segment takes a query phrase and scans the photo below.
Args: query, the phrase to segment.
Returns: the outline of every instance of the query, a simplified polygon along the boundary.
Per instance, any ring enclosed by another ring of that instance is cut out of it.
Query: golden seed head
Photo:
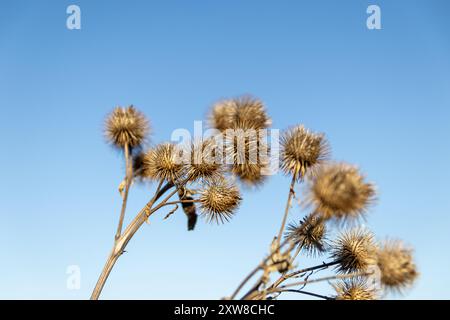
[[[205,181],[205,188],[200,193],[200,206],[208,221],[213,221],[222,223],[230,219],[239,205],[241,200],[240,192],[237,186],[228,181],[223,176],[209,181]]]
[[[411,286],[417,278],[419,274],[413,259],[413,251],[411,248],[407,248],[400,240],[389,240],[382,243],[382,244],[377,252],[378,266],[381,273],[381,283],[388,289],[395,291],[401,291]]]
[[[373,203],[375,196],[375,190],[374,185],[365,181],[364,176],[360,173],[356,167],[345,164],[336,164],[326,166],[320,169],[317,174],[312,180],[310,191],[308,196],[309,200],[323,216],[325,219],[334,218],[359,218],[366,210],[369,204]]]
[[[338,267],[337,266],[339,272],[348,273],[359,271],[365,271],[368,267],[376,264],[376,246],[373,239],[373,234],[367,230],[359,229],[353,229],[340,235],[337,240],[333,244],[331,254],[332,259],[339,262]]]
[[[234,100],[236,105],[235,127],[239,128],[248,129],[264,129],[268,128],[271,124],[271,120],[267,113],[264,105],[262,101],[256,98],[249,96],[244,96]]]
[[[293,175],[296,171],[299,179],[303,178],[306,173],[314,174],[316,168],[325,161],[329,157],[330,151],[328,143],[323,134],[319,134],[313,133],[306,129],[303,125],[300,125],[285,131],[281,138],[281,167],[285,173]]]
[[[340,281],[337,285],[334,286],[337,294],[336,297],[337,300],[375,300],[378,298],[377,294],[375,290],[370,288],[365,279],[356,277],[358,278],[353,278]]]
[[[311,255],[322,253],[326,251],[327,244],[326,237],[326,228],[325,224],[321,219],[309,216],[304,218],[299,224],[291,223],[287,228],[287,237],[304,250]]]
[[[263,129],[268,128],[271,124],[271,120],[267,113],[264,105],[261,100],[248,96],[243,96],[218,102],[213,107],[209,118],[211,126],[221,131],[237,128],[248,129]]]
[[[189,152],[190,156],[189,162],[187,165],[187,175],[191,181],[199,179],[211,179],[216,177],[222,173],[222,157],[221,150],[218,148],[213,139],[209,139],[202,141],[196,141],[191,144]]]
[[[105,135],[109,142],[118,147],[123,148],[127,145],[131,148],[133,148],[141,145],[149,132],[149,122],[143,114],[132,106],[126,107],[128,108],[117,107],[107,116],[105,123]]]
[[[236,109],[236,106],[233,100],[223,100],[213,105],[210,116],[209,115],[209,120],[211,127],[215,128],[221,131],[232,128],[234,125]]]
[[[261,173],[265,169],[265,165],[259,164],[252,164],[246,163],[248,164],[236,164],[231,167],[231,172],[236,176],[237,176],[242,183],[248,186],[258,186],[264,183],[266,176]]]
[[[266,143],[260,139],[259,139],[257,131],[253,129],[224,131],[224,141],[226,162],[229,166],[232,173],[240,179],[244,184],[257,186],[264,182],[265,178],[264,171],[268,169],[270,162],[269,156],[270,150]]]
[[[161,179],[172,182],[178,180],[185,172],[185,166],[179,155],[179,151],[176,145],[169,143],[163,143],[149,150],[145,155],[143,160],[144,168],[144,175],[150,179],[161,180]]]

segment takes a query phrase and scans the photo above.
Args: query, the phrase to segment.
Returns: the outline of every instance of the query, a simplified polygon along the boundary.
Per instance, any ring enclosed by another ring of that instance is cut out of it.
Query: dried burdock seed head
[[[298,246],[305,250],[308,254],[312,255],[319,254],[325,252],[327,248],[326,233],[326,226],[322,219],[315,217],[310,216],[304,218],[299,224],[291,223],[287,228],[287,232],[286,237],[292,241]]]
[[[223,177],[219,177],[209,181],[205,181],[204,185],[204,189],[200,191],[200,195],[199,197],[201,210],[209,222],[213,221],[222,223],[230,219],[239,205],[241,200],[240,193],[238,187]]]
[[[413,259],[413,251],[411,248],[407,248],[400,240],[387,240],[382,244],[377,252],[378,267],[379,267],[381,274],[381,282],[384,287],[393,291],[401,291],[411,286],[417,278],[419,274]]]
[[[209,120],[211,127],[215,128],[221,131],[223,131],[234,127],[236,110],[236,103],[232,100],[223,100],[213,105],[210,116],[209,115]]]
[[[366,211],[368,206],[374,201],[375,195],[375,189],[373,184],[366,182],[363,176],[356,167],[345,164],[334,164],[322,167],[317,174],[311,181],[308,199],[323,216],[326,219],[332,218],[343,219],[359,218]]]
[[[377,292],[369,286],[364,278],[356,277],[358,278],[353,278],[340,281],[338,284],[334,285],[334,290],[335,288],[337,294],[336,297],[337,300],[374,300],[378,299]]]
[[[211,113],[209,117],[211,126],[221,131],[238,128],[247,129],[263,129],[267,128],[271,125],[271,121],[261,100],[248,96],[240,97],[221,101],[213,105]]]
[[[144,175],[150,179],[161,180],[161,179],[172,182],[182,177],[185,172],[185,166],[182,160],[179,156],[179,150],[176,145],[169,143],[163,143],[149,150],[145,155],[143,160],[144,168]]]
[[[105,135],[108,141],[117,147],[124,148],[126,144],[131,148],[133,148],[141,145],[149,132],[149,123],[144,115],[132,106],[126,107],[128,108],[117,107],[107,116],[105,123]]]
[[[265,180],[266,176],[261,173],[265,169],[265,165],[259,164],[236,164],[231,167],[231,171],[234,175],[238,177],[241,182],[248,186],[259,186],[263,184]]]
[[[331,258],[335,261],[339,262],[337,268],[339,272],[348,273],[359,271],[366,271],[368,267],[376,264],[376,246],[373,239],[373,235],[370,231],[362,229],[353,229],[343,233],[333,242],[331,254]]]
[[[216,177],[222,173],[223,169],[222,162],[223,162],[222,155],[222,150],[218,148],[213,138],[202,141],[196,141],[191,144],[189,149],[190,157],[189,162],[187,165],[187,175],[191,181],[199,179],[212,179]]]
[[[301,179],[308,173],[314,174],[316,168],[326,160],[328,159],[330,152],[328,143],[323,134],[319,134],[313,133],[306,129],[303,125],[300,125],[285,131],[281,138],[281,167],[286,174],[292,175],[297,173],[297,178]]]
[[[263,174],[267,171],[270,164],[270,157],[269,159],[270,150],[265,141],[259,137],[257,130],[251,129],[239,129],[237,130],[227,130],[224,135],[225,156],[226,162],[229,166],[231,172],[240,179],[241,182],[252,186],[259,185],[264,181],[266,176]]]
[[[266,109],[262,101],[256,98],[249,96],[244,96],[233,100],[236,105],[235,126],[236,128],[251,129],[264,129],[268,128],[271,124],[271,119],[267,114]]]

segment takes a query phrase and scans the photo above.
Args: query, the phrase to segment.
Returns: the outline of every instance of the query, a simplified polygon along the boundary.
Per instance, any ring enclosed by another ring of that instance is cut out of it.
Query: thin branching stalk
[[[264,268],[264,266],[261,262],[261,264],[255,267],[243,280],[235,290],[231,296],[230,295],[230,299],[234,299],[247,282],[260,270]]]
[[[196,199],[192,199],[190,200],[180,200],[169,202],[166,203],[165,206],[180,204],[185,203],[197,203],[201,202],[200,200]]]
[[[274,288],[270,288],[251,297],[252,300],[259,300],[263,299],[269,295],[276,293],[280,294],[284,292],[292,292],[292,287],[301,286],[301,289],[293,290],[298,293],[302,293],[302,288],[308,284],[321,282],[335,280],[352,278],[359,277],[368,276],[374,273],[370,272],[355,272],[357,273],[345,274],[341,274],[324,277],[309,280],[307,279],[303,281],[287,284],[283,286]]]
[[[255,275],[258,271],[263,270],[266,265],[266,264],[277,252],[279,250],[285,246],[285,245],[290,241],[286,240],[278,246],[277,250],[275,250],[264,259],[263,259],[261,263],[254,268],[242,281],[230,297],[230,299],[234,299],[247,282]]]
[[[298,245],[296,250],[294,254],[292,255],[291,260],[291,264],[293,264],[295,260],[301,251],[303,246],[303,243],[302,243]],[[283,273],[282,274],[274,283],[274,284],[269,287],[271,287],[275,286],[279,284],[278,282],[281,281],[280,283],[286,279],[287,279],[286,276],[288,272],[288,270]]]
[[[287,274],[285,277],[288,278],[296,277],[297,276],[308,272],[313,271],[320,269],[325,269],[332,266],[336,265],[340,263],[341,262],[337,260],[335,261],[334,261],[326,263],[322,263],[322,264],[306,268]]]
[[[111,271],[119,257],[121,256],[130,240],[147,219],[155,212],[167,204],[168,200],[177,193],[180,188],[187,182],[187,180],[177,183],[175,189],[168,194],[156,207],[152,208],[155,203],[169,190],[175,185],[172,183],[168,183],[163,187],[161,187],[162,183],[162,179],[158,186],[157,191],[153,197],[129,224],[121,236],[115,241],[113,249],[109,256],[102,272],[99,278],[91,296],[91,300],[97,300]]]
[[[124,147],[124,151],[126,171],[125,180],[124,178],[125,184],[123,198],[120,216],[115,238],[116,242],[119,239],[122,231],[123,223],[125,215],[129,191],[131,185],[133,174],[133,169],[132,162],[130,158],[130,149],[128,144],[126,143]]]
[[[303,244],[299,244],[301,245],[298,245],[296,250],[292,256],[291,259],[292,262],[294,262],[296,258],[297,258],[301,251],[303,247]]]
[[[358,272],[347,274],[340,274],[324,277],[308,280],[301,281],[287,284],[283,286],[276,288],[270,289],[269,288],[268,293],[273,292],[281,292],[287,288],[292,287],[299,286],[303,286],[308,284],[326,281],[341,279],[345,279],[357,277],[368,276],[373,274],[373,272],[370,272],[364,271],[362,272]]]
[[[254,269],[244,280],[235,292],[237,293],[243,287],[245,283],[249,281],[254,274],[258,271],[264,268],[266,262],[284,245],[290,241],[287,238],[283,243],[278,249],[273,251],[271,255],[265,260],[263,261],[261,265]],[[259,288],[262,279],[258,279],[260,280],[253,286],[251,290],[246,293],[241,299],[247,299]],[[269,286],[271,288],[275,287],[284,281],[289,277],[284,273],[280,278],[275,281],[273,285]],[[309,223],[312,219],[318,215],[318,212],[313,212],[307,219],[301,228],[306,228],[307,223]],[[309,268],[300,270],[294,274],[304,273],[312,270],[318,269],[319,265]],[[287,252],[289,252],[294,248],[294,244],[292,242]],[[320,267],[325,268],[328,267],[324,264]],[[337,262],[332,262],[332,265],[339,263]],[[297,256],[295,254],[292,260]],[[232,299],[236,296],[233,294]]]
[[[332,261],[334,262],[325,263],[318,265],[310,267],[295,271],[295,272],[284,274],[272,284],[269,288],[275,288],[279,286],[282,283],[291,278],[298,277],[298,276],[312,271],[326,269],[339,263],[339,261]]]
[[[335,298],[318,294],[307,291],[301,290],[291,289],[288,289],[281,291],[278,293],[287,292],[296,293],[308,295],[319,298],[326,300],[335,300]]]
[[[155,202],[165,194],[169,189],[173,187],[173,183],[168,183],[163,187],[157,189],[160,189],[130,223],[123,233],[115,242],[112,250],[106,261],[105,265],[93,291],[91,297],[92,300],[97,300],[111,271],[119,257],[121,256],[124,251],[126,246],[136,232],[151,214],[161,207],[160,203],[156,209],[151,209]],[[167,201],[171,197],[166,197],[163,201]],[[172,192],[171,195],[172,197],[175,192]]]
[[[288,214],[291,206],[292,199],[295,193],[294,186],[295,188],[295,183],[297,178],[298,170],[296,170],[293,176],[290,186],[289,193],[285,210],[281,225],[276,242],[278,246],[266,259],[252,270],[244,279],[233,293],[229,299],[234,299],[243,287],[258,271],[263,269],[266,265],[267,261],[271,259],[273,255],[277,253],[288,241],[286,241],[281,245],[281,240],[283,232],[285,228],[286,223]],[[241,298],[244,299],[250,295],[256,290],[257,290],[260,285],[262,281],[260,280]]]
[[[295,183],[297,179],[298,172],[299,172],[298,168],[297,168],[293,175],[292,180],[290,186],[289,193],[283,218],[281,226],[279,231],[277,240],[278,244],[280,243],[285,227],[287,219],[290,209],[292,201],[293,196],[294,198],[295,193],[294,186],[295,188]]]
[[[276,287],[287,279],[294,276],[307,272],[318,269],[319,266],[315,266],[313,267],[312,267],[296,271],[290,274],[284,273],[269,287],[271,288]],[[318,212],[316,211],[310,215],[308,216],[301,227],[300,231],[301,233],[305,227],[315,218],[322,219],[319,215],[318,217]],[[296,251],[291,258],[291,261],[294,262],[297,257],[301,251],[301,250],[303,246],[303,242],[302,244],[298,246]],[[334,265],[338,263],[338,261],[334,261],[329,264],[325,264],[319,265],[326,269],[329,266]]]
[[[246,300],[257,293],[258,293],[259,287],[264,283],[264,279],[265,275],[263,274],[255,284],[241,299],[242,300]],[[285,253],[289,252],[294,248],[295,244],[291,242],[289,247],[285,251]],[[272,263],[271,267],[275,266],[279,264],[285,263],[285,261],[278,261],[280,262]],[[276,249],[276,251],[275,249],[269,257],[270,258],[279,251],[280,248]],[[287,238],[284,243],[290,242]],[[262,269],[263,269],[268,266],[265,264]],[[263,263],[267,263],[268,260],[267,260]]]

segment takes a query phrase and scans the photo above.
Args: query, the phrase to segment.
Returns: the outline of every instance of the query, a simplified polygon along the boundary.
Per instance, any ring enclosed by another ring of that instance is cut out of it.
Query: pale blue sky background
[[[313,130],[326,132],[332,146],[334,159],[355,163],[377,184],[380,193],[378,205],[372,209],[367,222],[380,238],[390,235],[404,239],[416,249],[417,262],[422,276],[406,298],[450,298],[450,235],[449,164],[450,112],[450,3],[446,1],[271,1],[252,0],[130,1],[4,1],[0,2],[0,106],[1,110],[0,205],[1,234],[0,298],[40,298],[83,299],[88,297],[112,244],[120,205],[117,187],[122,177],[122,157],[103,142],[102,129],[103,118],[114,106],[133,103],[151,118],[155,142],[167,140],[174,128],[193,128],[193,121],[203,119],[209,106],[217,99],[250,92],[266,101],[276,129],[302,122]],[[261,259],[278,227],[288,188],[288,178],[276,175],[259,192],[246,192],[242,207],[231,223],[218,227],[200,221],[195,232],[186,232],[185,217],[180,213],[163,222],[162,215],[156,216],[135,237],[114,270],[104,290],[103,298],[220,298],[231,293],[242,277]],[[366,27],[366,7],[377,3],[382,9],[382,31],[369,31]],[[78,4],[82,11],[82,31],[66,30],[66,6]],[[140,209],[149,197],[149,189],[141,188],[131,193],[128,218]],[[79,265],[81,269],[81,290],[66,290],[67,265]],[[292,218],[301,217],[300,209],[294,208]],[[317,289],[322,293],[331,292],[325,284]]]

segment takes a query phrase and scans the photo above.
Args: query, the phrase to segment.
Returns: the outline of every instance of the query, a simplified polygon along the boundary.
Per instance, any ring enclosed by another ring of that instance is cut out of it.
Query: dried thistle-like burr
[[[232,173],[240,179],[240,181],[248,185],[260,185],[265,179],[264,170],[267,170],[270,163],[268,154],[270,153],[269,148],[266,143],[259,138],[257,132],[251,129],[245,130],[240,129],[232,132],[227,130],[225,134],[225,141],[224,139],[226,161],[230,168]]]
[[[308,197],[310,202],[315,206],[316,210],[322,214],[325,219],[334,218],[359,218],[366,211],[368,206],[373,202],[376,194],[374,185],[365,181],[364,177],[356,167],[345,164],[336,164],[322,167],[312,181]]]
[[[240,192],[237,186],[227,180],[223,176],[209,181],[205,181],[205,188],[201,190],[199,198],[201,210],[209,222],[213,221],[222,223],[230,219],[239,205],[241,200]]]
[[[211,110],[209,117],[209,122],[212,127],[217,129],[221,132],[234,127],[235,121],[236,107],[236,103],[232,100],[224,100],[214,104]]]
[[[268,128],[271,124],[271,120],[267,113],[264,105],[262,101],[256,98],[249,96],[244,96],[234,100],[236,105],[235,126],[236,128],[251,129],[264,129]]]
[[[149,150],[145,155],[143,160],[144,168],[144,175],[151,179],[168,181],[173,182],[182,177],[185,172],[185,165],[179,155],[177,146],[170,143],[163,143]]]
[[[325,161],[329,157],[330,151],[329,145],[323,134],[319,134],[313,133],[306,129],[303,125],[299,125],[284,132],[281,139],[281,167],[287,175],[297,173],[297,178],[300,179],[304,177],[306,173],[314,174],[316,168]]]
[[[190,160],[187,166],[187,175],[191,181],[199,179],[211,179],[216,177],[221,174],[223,168],[222,165],[222,158],[221,151],[223,150],[218,150],[217,146],[212,138],[204,141],[196,141],[191,144],[189,152],[190,154]]]
[[[326,226],[324,222],[320,219],[316,217],[306,217],[298,223],[300,224],[292,223],[287,227],[287,232],[286,237],[294,242],[298,246],[303,250],[304,250],[311,255],[319,254],[325,252],[327,246],[326,235]]]
[[[105,135],[108,141],[117,147],[124,148],[126,144],[131,148],[133,148],[141,145],[149,132],[149,122],[143,114],[132,106],[126,107],[128,108],[117,107],[107,116],[105,123]]]
[[[263,103],[261,100],[248,96],[244,96],[236,98],[224,100],[217,103],[213,106],[209,117],[211,126],[221,131],[238,128],[245,129],[263,129],[268,128],[271,124],[271,120],[266,111]]]
[[[260,186],[265,180],[266,176],[262,174],[262,172],[266,166],[266,165],[259,163],[251,164],[247,163],[245,164],[236,164],[231,166],[231,171],[234,175],[238,177],[241,182],[248,186]]]
[[[366,280],[358,277],[359,278],[353,278],[340,281],[337,285],[334,286],[337,294],[336,297],[337,300],[374,300],[378,299],[377,292],[368,285]]]
[[[338,263],[337,268],[339,272],[348,273],[359,271],[365,271],[368,267],[376,264],[376,246],[373,239],[373,234],[369,231],[361,229],[354,229],[349,231],[342,233],[332,245],[331,258]]]
[[[400,240],[388,240],[383,243],[377,252],[377,258],[378,264],[381,274],[381,282],[385,288],[395,291],[401,291],[411,286],[419,275],[415,264],[413,260],[413,251],[411,248],[407,248]]]

